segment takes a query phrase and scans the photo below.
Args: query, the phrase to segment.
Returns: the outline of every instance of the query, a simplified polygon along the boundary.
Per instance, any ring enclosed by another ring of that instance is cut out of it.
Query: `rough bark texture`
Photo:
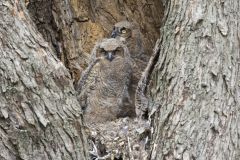
[[[186,0],[181,0],[177,1],[171,0],[166,2],[165,19],[161,32],[161,40],[158,60],[154,67],[148,88],[152,101],[159,103],[153,122],[154,128],[151,159],[161,160],[162,159],[179,159],[190,160],[188,159],[215,160],[240,159],[240,91],[239,81],[240,77],[239,65],[240,59],[240,30],[239,26],[240,18],[240,2],[235,0],[217,1],[219,0],[206,1],[198,0],[194,1]]]
[[[114,23],[125,19],[139,23],[144,36],[144,44],[148,55],[159,35],[157,30],[161,24],[161,10],[162,6],[159,0],[135,0],[131,1],[117,0],[88,0],[34,0],[26,1],[27,5],[35,24],[32,23],[25,9],[21,0],[1,0],[0,5],[0,105],[0,159],[6,160],[19,159],[86,159],[87,153],[85,136],[83,130],[81,109],[76,99],[71,77],[78,80],[82,69],[86,68],[89,54],[96,40],[103,37],[108,37]],[[209,159],[213,160],[240,159],[240,81],[239,65],[240,57],[240,35],[239,31],[240,13],[240,2],[236,0],[217,1],[183,0],[162,0],[165,8],[165,16],[160,38],[156,45],[154,54],[147,68],[140,92],[144,92],[148,95],[146,104],[150,109],[153,130],[151,144],[152,150],[150,157],[157,160],[166,159]],[[52,55],[53,51],[70,70],[71,75],[59,60]],[[46,40],[50,43],[50,47],[36,30],[38,29]],[[146,82],[148,84],[145,91]]]
[[[69,70],[70,68],[70,73],[73,79],[79,79],[80,74],[86,66],[87,55],[82,53],[81,43],[82,45],[80,31],[81,29],[78,22],[84,21],[86,20],[78,19],[73,13],[71,4],[70,4],[69,0],[44,0],[40,1],[36,0],[31,0],[26,4],[30,14],[38,29],[42,34],[45,39],[49,44],[57,56],[64,64]],[[80,57],[81,54],[81,59]]]
[[[146,54],[150,55],[156,40],[159,36],[159,30],[161,23],[162,14],[163,12],[161,3],[157,0],[135,0],[131,1],[115,0],[60,0],[30,0],[27,4],[29,10],[39,30],[47,41],[51,43],[57,55],[69,69],[74,80],[78,80],[83,69],[85,69],[89,60],[89,55],[96,41],[104,37],[109,37],[114,24],[119,21],[126,20],[137,22],[140,26],[141,30],[144,35],[144,47],[146,51]]]
[[[16,0],[1,0],[0,5],[0,100],[0,160],[13,160],[17,159],[32,160],[68,160],[73,159],[78,160],[86,159],[87,153],[85,135],[83,131],[82,116],[80,107],[77,101],[69,73],[62,63],[56,57],[52,55],[52,51],[48,45],[34,26],[27,13],[22,1]]]

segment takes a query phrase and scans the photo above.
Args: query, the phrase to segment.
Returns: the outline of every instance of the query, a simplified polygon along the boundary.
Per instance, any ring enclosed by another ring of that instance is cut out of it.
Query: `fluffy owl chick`
[[[127,21],[122,21],[117,23],[116,23],[113,28],[111,35],[111,37],[115,38],[121,41],[125,44],[126,44],[129,49],[131,58],[133,59],[133,75],[132,82],[130,86],[130,96],[133,101],[134,105],[136,105],[135,100],[137,86],[140,79],[145,68],[146,68],[149,58],[150,57],[146,55],[144,51],[143,42],[143,37],[140,28],[137,24]]]
[[[142,56],[143,52],[144,52],[143,48],[142,39],[142,35],[140,31],[140,29],[137,24],[132,23],[134,22],[125,21],[121,21],[121,22],[116,23],[113,28],[111,35],[112,38],[115,38],[120,40],[124,42],[127,46],[130,52],[131,57],[138,57]]]
[[[112,39],[104,39],[97,43],[92,51],[90,64],[89,65],[83,74],[78,84],[78,90],[80,93],[80,103],[84,110],[85,119],[87,123],[103,122],[113,120],[119,117],[130,116],[134,111],[134,107],[132,107],[131,102],[129,96],[128,89],[131,77],[132,71],[132,66],[128,49],[122,42],[116,39],[110,38]]]

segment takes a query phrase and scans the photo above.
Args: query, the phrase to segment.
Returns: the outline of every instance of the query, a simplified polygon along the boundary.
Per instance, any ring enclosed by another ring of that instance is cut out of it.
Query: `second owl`
[[[122,42],[116,39],[111,38],[109,39],[104,39],[97,43],[92,51],[90,63],[88,67],[83,74],[78,84],[78,90],[80,93],[79,97],[81,105],[85,112],[85,120],[90,123],[99,122],[103,122],[116,119],[117,118],[127,116],[133,112],[134,108],[131,101],[129,97],[128,88],[131,80],[132,72],[132,65],[131,60],[128,49]]]

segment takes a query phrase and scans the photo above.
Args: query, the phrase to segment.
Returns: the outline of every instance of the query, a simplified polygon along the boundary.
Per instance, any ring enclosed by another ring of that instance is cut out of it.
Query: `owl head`
[[[132,37],[132,32],[134,25],[131,23],[127,21],[123,21],[116,23],[113,27],[113,28],[111,36],[113,38],[123,38],[121,39],[122,41],[127,39],[131,37]]]
[[[109,63],[114,61],[120,58],[129,58],[129,53],[128,49],[120,40],[112,38],[108,39],[104,39],[98,42],[95,46],[92,52],[92,58],[90,59],[95,59],[102,60],[110,62]]]
[[[132,23],[128,21],[123,21],[116,23],[113,28],[111,35],[112,38],[118,38],[123,41],[128,39],[132,37],[133,31],[134,30],[136,26]]]
[[[131,56],[134,57],[141,55],[144,51],[143,46],[142,35],[140,30],[140,26],[136,23],[127,21],[123,21],[116,23],[113,28],[111,35],[111,37],[119,40],[126,44],[129,49]]]

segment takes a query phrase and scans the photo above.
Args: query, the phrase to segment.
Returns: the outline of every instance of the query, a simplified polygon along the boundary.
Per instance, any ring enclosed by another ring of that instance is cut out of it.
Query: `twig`
[[[128,142],[129,154],[130,160],[134,160],[132,156],[131,144],[130,143],[129,137],[127,137]]]

